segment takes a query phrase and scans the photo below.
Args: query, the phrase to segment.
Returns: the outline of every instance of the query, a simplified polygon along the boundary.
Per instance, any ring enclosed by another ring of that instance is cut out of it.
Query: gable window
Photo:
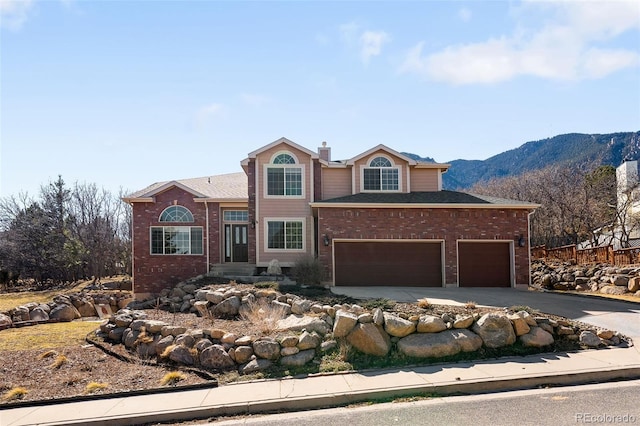
[[[399,191],[399,171],[398,167],[394,167],[390,160],[384,157],[379,156],[370,161],[368,167],[364,168],[363,173],[363,191]]]
[[[303,196],[303,169],[301,165],[297,164],[296,160],[291,154],[285,153],[280,153],[273,157],[271,162],[266,169],[266,196]]]
[[[267,248],[270,249],[295,250],[303,250],[303,222],[299,220],[269,220],[267,223]]]
[[[193,222],[194,220],[192,213],[186,208],[178,205],[174,205],[167,208],[163,211],[160,217],[159,222]]]
[[[203,227],[181,226],[152,226],[150,229],[151,236],[150,241],[150,248],[151,254],[176,255],[203,254]],[[175,205],[169,207],[162,212],[159,219],[160,222],[171,222],[184,223],[195,222],[192,214],[186,207]]]

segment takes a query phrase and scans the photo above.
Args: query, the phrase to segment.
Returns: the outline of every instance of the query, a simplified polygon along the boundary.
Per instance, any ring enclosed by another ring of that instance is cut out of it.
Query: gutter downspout
[[[207,240],[206,249],[206,272],[208,275],[210,268],[210,249],[209,228],[209,211],[207,201],[205,200],[204,202],[205,206],[206,228],[206,242]]]
[[[528,221],[528,236],[527,240],[528,254],[528,271],[529,269],[528,278],[528,287],[532,287],[531,266],[531,226],[530,221],[531,223],[531,216],[535,213],[535,209],[534,211],[529,212],[527,217]]]

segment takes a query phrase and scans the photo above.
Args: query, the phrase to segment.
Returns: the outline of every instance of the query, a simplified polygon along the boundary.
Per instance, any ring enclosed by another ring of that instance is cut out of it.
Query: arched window
[[[373,168],[388,167],[392,167],[392,164],[390,160],[384,157],[377,157],[370,161],[369,166]]]
[[[399,169],[393,165],[390,159],[382,156],[377,156],[370,161],[368,167],[365,167],[363,171],[363,191],[399,191]]]
[[[270,164],[266,166],[266,196],[277,197],[289,196],[300,197],[303,195],[303,167],[297,163],[296,158],[290,153],[283,152],[273,156]]]
[[[150,226],[151,238],[150,244],[151,254],[162,255],[203,255],[203,227],[199,226],[182,226],[171,225],[167,226]],[[191,212],[185,207],[175,205],[167,208],[161,213],[159,222],[183,223],[194,222],[194,218]]]
[[[186,208],[182,206],[175,205],[167,208],[163,211],[160,217],[159,222],[195,222],[192,213]]]
[[[295,164],[296,162],[295,160],[290,154],[286,153],[281,153],[283,154],[279,154],[275,157],[274,158],[272,162],[274,164]]]

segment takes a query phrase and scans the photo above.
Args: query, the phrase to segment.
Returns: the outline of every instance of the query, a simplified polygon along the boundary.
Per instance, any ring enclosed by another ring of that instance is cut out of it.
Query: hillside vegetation
[[[640,131],[603,134],[581,134],[575,133],[560,135],[542,140],[529,142],[515,149],[507,151],[484,160],[467,160],[459,159],[445,162],[451,164],[450,169],[443,176],[443,188],[452,190],[466,189],[479,182],[501,177],[516,176],[528,171],[541,169],[551,165],[565,165],[569,167],[577,167],[589,170],[604,165],[618,166],[625,160],[634,160],[640,158]],[[414,154],[404,153],[412,158],[424,161],[434,161],[427,157],[423,158]]]

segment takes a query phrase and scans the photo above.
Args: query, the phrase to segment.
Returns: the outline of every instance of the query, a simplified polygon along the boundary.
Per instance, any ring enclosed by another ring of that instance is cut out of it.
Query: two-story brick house
[[[418,162],[381,144],[346,161],[332,161],[330,148],[324,144],[315,152],[282,138],[251,153],[241,163],[243,172],[216,176],[156,183],[125,198],[133,207],[133,275],[135,295],[155,294],[181,280],[208,272],[212,264],[244,263],[264,269],[275,258],[283,268],[293,266],[302,256],[316,256],[326,270],[329,285],[376,286],[492,286],[509,287],[529,283],[529,215],[537,208],[535,204],[442,190],[442,176],[450,165]]]

